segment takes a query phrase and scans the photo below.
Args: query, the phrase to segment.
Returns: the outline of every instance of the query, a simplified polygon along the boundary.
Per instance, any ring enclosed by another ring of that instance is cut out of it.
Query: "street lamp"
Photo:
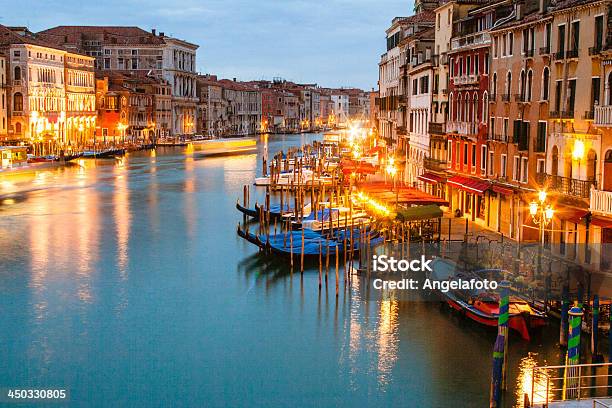
[[[396,188],[396,177],[397,169],[394,164],[394,158],[389,156],[388,161],[386,168],[386,172],[392,177],[393,183],[393,188],[396,192],[396,200],[395,204],[397,207],[398,203],[398,197],[399,193],[397,189]]]
[[[542,266],[542,254],[545,238],[545,229],[552,220],[554,213],[553,208],[546,202],[547,198],[547,194],[545,190],[538,191],[538,201],[532,201],[529,206],[529,210],[533,223],[539,227],[539,238],[540,242],[538,254],[538,270],[541,274]]]

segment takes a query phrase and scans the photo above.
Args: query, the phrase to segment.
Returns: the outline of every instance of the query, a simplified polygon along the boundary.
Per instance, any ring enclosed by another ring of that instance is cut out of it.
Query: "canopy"
[[[452,185],[458,188],[474,194],[482,195],[486,190],[490,188],[491,184],[487,181],[474,179],[473,178],[456,175],[449,179],[448,179],[447,183]]]
[[[433,184],[436,184],[444,181],[444,178],[438,175],[431,173],[427,172],[423,174],[418,176],[417,178],[422,181]]]
[[[397,212],[396,219],[400,221],[414,221],[430,219],[435,219],[443,217],[443,212],[437,205],[433,204],[431,205],[416,206],[412,207],[399,209]]]

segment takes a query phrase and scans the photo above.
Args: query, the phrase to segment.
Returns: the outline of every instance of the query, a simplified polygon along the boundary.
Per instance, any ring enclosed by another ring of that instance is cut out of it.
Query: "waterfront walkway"
[[[550,403],[549,406],[551,408],[605,408],[612,407],[612,398],[607,398],[603,399],[589,399],[577,401],[565,401]]]

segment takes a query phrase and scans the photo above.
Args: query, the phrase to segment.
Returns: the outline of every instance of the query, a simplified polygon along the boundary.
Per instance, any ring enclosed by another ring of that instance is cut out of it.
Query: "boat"
[[[379,236],[377,232],[373,231],[367,231],[366,234],[360,234],[358,229],[353,230],[353,245],[351,249],[349,238],[345,239],[344,232],[328,236],[312,230],[292,231],[268,235],[258,235],[238,227],[237,232],[239,236],[263,249],[269,250],[273,253],[284,256],[301,255],[302,247],[302,238],[304,242],[304,256],[308,258],[312,258],[320,256],[333,256],[342,254],[346,251],[358,252],[361,246],[360,241],[362,237],[367,239],[371,246],[375,246],[383,242],[383,238]]]
[[[28,163],[42,163],[58,161],[59,160],[57,156],[53,155],[41,156],[36,156],[28,154],[28,158],[27,159]]]
[[[294,215],[294,207],[288,203],[283,204],[283,210],[282,212],[280,204],[274,204],[270,205],[270,218],[293,217]],[[254,209],[242,206],[237,200],[236,207],[241,213],[253,218],[258,218],[261,211],[267,212],[263,206],[256,204]],[[306,216],[311,213],[311,206],[308,202],[303,208],[302,213]]]
[[[480,324],[491,327],[497,327],[499,315],[499,294],[490,291],[465,289],[461,290],[440,291],[441,296],[450,307],[472,320]],[[509,311],[509,327],[519,333],[524,340],[530,341],[533,330],[546,326],[546,314],[531,307],[527,301],[513,294],[510,298]],[[456,264],[448,260],[436,259],[432,262],[432,271],[429,275],[429,279],[439,281],[451,281],[460,279],[467,281],[480,278],[473,274],[468,274],[458,270]]]
[[[364,210],[354,208],[352,211],[349,207],[339,206],[329,208],[329,203],[322,202],[318,211],[312,212],[300,220],[294,220],[292,223],[292,229],[299,229],[303,228],[315,231],[327,231],[332,228],[334,229],[345,228],[352,226],[365,225],[369,225],[371,218]]]
[[[114,158],[117,156],[121,156],[125,154],[125,149],[121,148],[112,148],[99,151],[91,150],[93,151],[84,151],[81,157],[84,158],[95,159]]]
[[[211,139],[197,140],[190,143],[193,147],[195,154],[205,157],[253,153],[257,148],[257,139],[253,138],[218,138],[216,139]]]

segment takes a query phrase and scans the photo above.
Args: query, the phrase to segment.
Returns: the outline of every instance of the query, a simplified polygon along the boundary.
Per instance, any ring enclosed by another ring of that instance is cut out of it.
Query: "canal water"
[[[71,406],[340,406],[483,407],[488,405],[492,349],[495,335],[449,312],[435,302],[367,300],[363,290],[369,283],[357,280],[336,299],[333,280],[328,290],[318,291],[318,270],[309,268],[304,275],[289,272],[286,263],[262,259],[255,247],[236,236],[236,225],[242,218],[235,209],[236,199],[242,196],[242,188],[261,172],[261,156],[266,148],[271,153],[314,140],[319,135],[278,135],[261,138],[258,154],[204,159],[181,147],[131,154],[120,160],[81,161],[70,167],[0,179],[0,387],[69,389]],[[559,328],[553,327],[529,344],[512,335],[510,347],[510,369],[506,406],[512,406],[531,386],[529,367],[537,363],[560,363],[560,353],[555,344]]]

